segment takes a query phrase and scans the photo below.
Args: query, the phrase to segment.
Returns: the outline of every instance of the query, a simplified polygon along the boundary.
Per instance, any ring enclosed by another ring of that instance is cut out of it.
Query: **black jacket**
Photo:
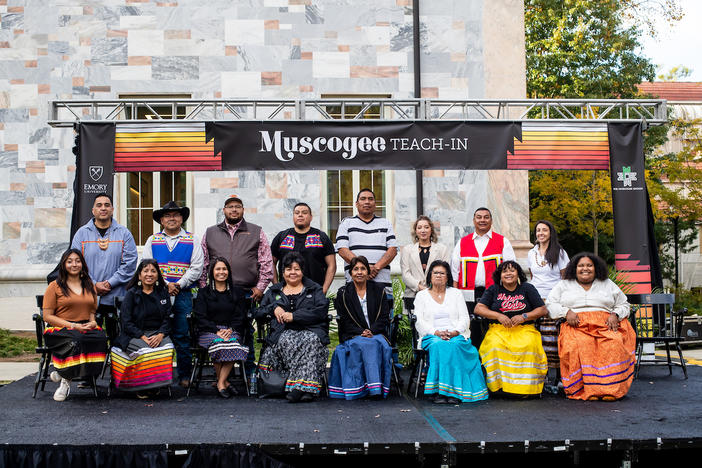
[[[271,318],[271,332],[266,341],[270,344],[275,344],[284,330],[288,329],[297,330],[309,330],[316,334],[323,345],[329,345],[328,301],[320,286],[312,280],[303,277],[303,289],[296,302],[293,314],[293,321],[289,323],[278,323],[274,316],[274,309],[279,306],[288,311],[289,302],[287,297],[282,290],[285,283],[281,282],[271,286],[264,295],[260,307],[256,310],[255,319]]]
[[[235,287],[226,293],[220,293],[213,290],[209,285],[199,289],[193,305],[193,314],[196,320],[196,324],[198,333],[208,332],[215,333],[218,331],[217,325],[229,327],[243,337],[245,326],[247,322],[247,307],[248,303],[245,299],[246,292],[243,288]],[[226,313],[223,313],[222,307],[226,305]]]
[[[340,344],[359,335],[368,328],[374,335],[383,335],[387,339],[388,331],[390,322],[389,307],[384,288],[369,280],[366,287],[368,316],[371,323],[368,324],[362,310],[360,302],[353,283],[349,282],[338,290],[334,303],[338,318],[339,330],[339,338]]]
[[[120,311],[120,318],[122,330],[120,335],[116,340],[117,345],[122,349],[126,350],[130,340],[133,338],[139,338],[144,335],[145,331],[143,327],[144,321],[147,311],[157,309],[161,317],[161,325],[156,333],[162,333],[167,337],[170,333],[171,303],[169,294],[165,288],[155,288],[151,294],[145,294],[140,287],[134,287],[126,292]]]

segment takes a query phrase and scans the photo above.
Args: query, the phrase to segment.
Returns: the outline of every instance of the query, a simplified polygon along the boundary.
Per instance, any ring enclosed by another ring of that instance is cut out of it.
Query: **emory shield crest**
[[[103,174],[103,166],[89,166],[89,174],[92,179],[97,182],[102,176]]]

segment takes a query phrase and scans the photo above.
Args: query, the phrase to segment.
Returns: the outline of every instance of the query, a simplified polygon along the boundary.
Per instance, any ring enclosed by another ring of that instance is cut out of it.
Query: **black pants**
[[[474,302],[467,302],[470,319],[470,328],[471,334],[470,336],[472,344],[478,349],[480,348],[484,335],[483,327],[485,321],[480,317],[475,315],[474,312],[475,307],[484,293],[486,288],[484,287],[476,287],[474,291]]]

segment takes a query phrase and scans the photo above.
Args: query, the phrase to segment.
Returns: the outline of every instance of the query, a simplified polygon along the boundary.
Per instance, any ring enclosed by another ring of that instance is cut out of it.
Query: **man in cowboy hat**
[[[200,243],[196,237],[182,228],[190,213],[189,207],[180,207],[175,201],[170,201],[161,208],[153,212],[153,219],[162,226],[163,230],[149,237],[144,247],[142,258],[154,258],[159,265],[170,295],[174,297],[173,308],[172,331],[171,338],[175,346],[177,355],[177,369],[180,385],[185,387],[189,384],[192,356],[189,349],[190,341],[187,316],[192,310],[192,298],[191,287],[195,286],[203,270],[204,257]]]

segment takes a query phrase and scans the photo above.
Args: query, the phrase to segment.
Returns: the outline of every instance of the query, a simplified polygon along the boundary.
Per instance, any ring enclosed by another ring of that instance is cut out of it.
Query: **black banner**
[[[514,122],[398,121],[311,121],[237,122],[226,121],[206,123],[207,142],[214,138],[215,154],[222,153],[222,170],[309,170],[332,169],[507,169],[507,152],[514,153],[514,138],[521,140],[521,124]]]
[[[114,180],[113,175],[114,157],[115,123],[82,123],[77,126],[78,135],[76,139],[76,145],[79,150],[76,156],[76,178],[74,184],[75,193],[71,231],[71,240],[76,230],[92,218],[92,207],[95,195],[99,193],[106,193],[113,196]]]
[[[616,269],[623,273],[631,288],[627,293],[636,294],[650,293],[652,284],[660,281],[660,266],[657,253],[657,248],[652,227],[653,223],[645,181],[642,127],[640,123],[610,123],[608,127],[610,154],[610,165],[614,220]]]

